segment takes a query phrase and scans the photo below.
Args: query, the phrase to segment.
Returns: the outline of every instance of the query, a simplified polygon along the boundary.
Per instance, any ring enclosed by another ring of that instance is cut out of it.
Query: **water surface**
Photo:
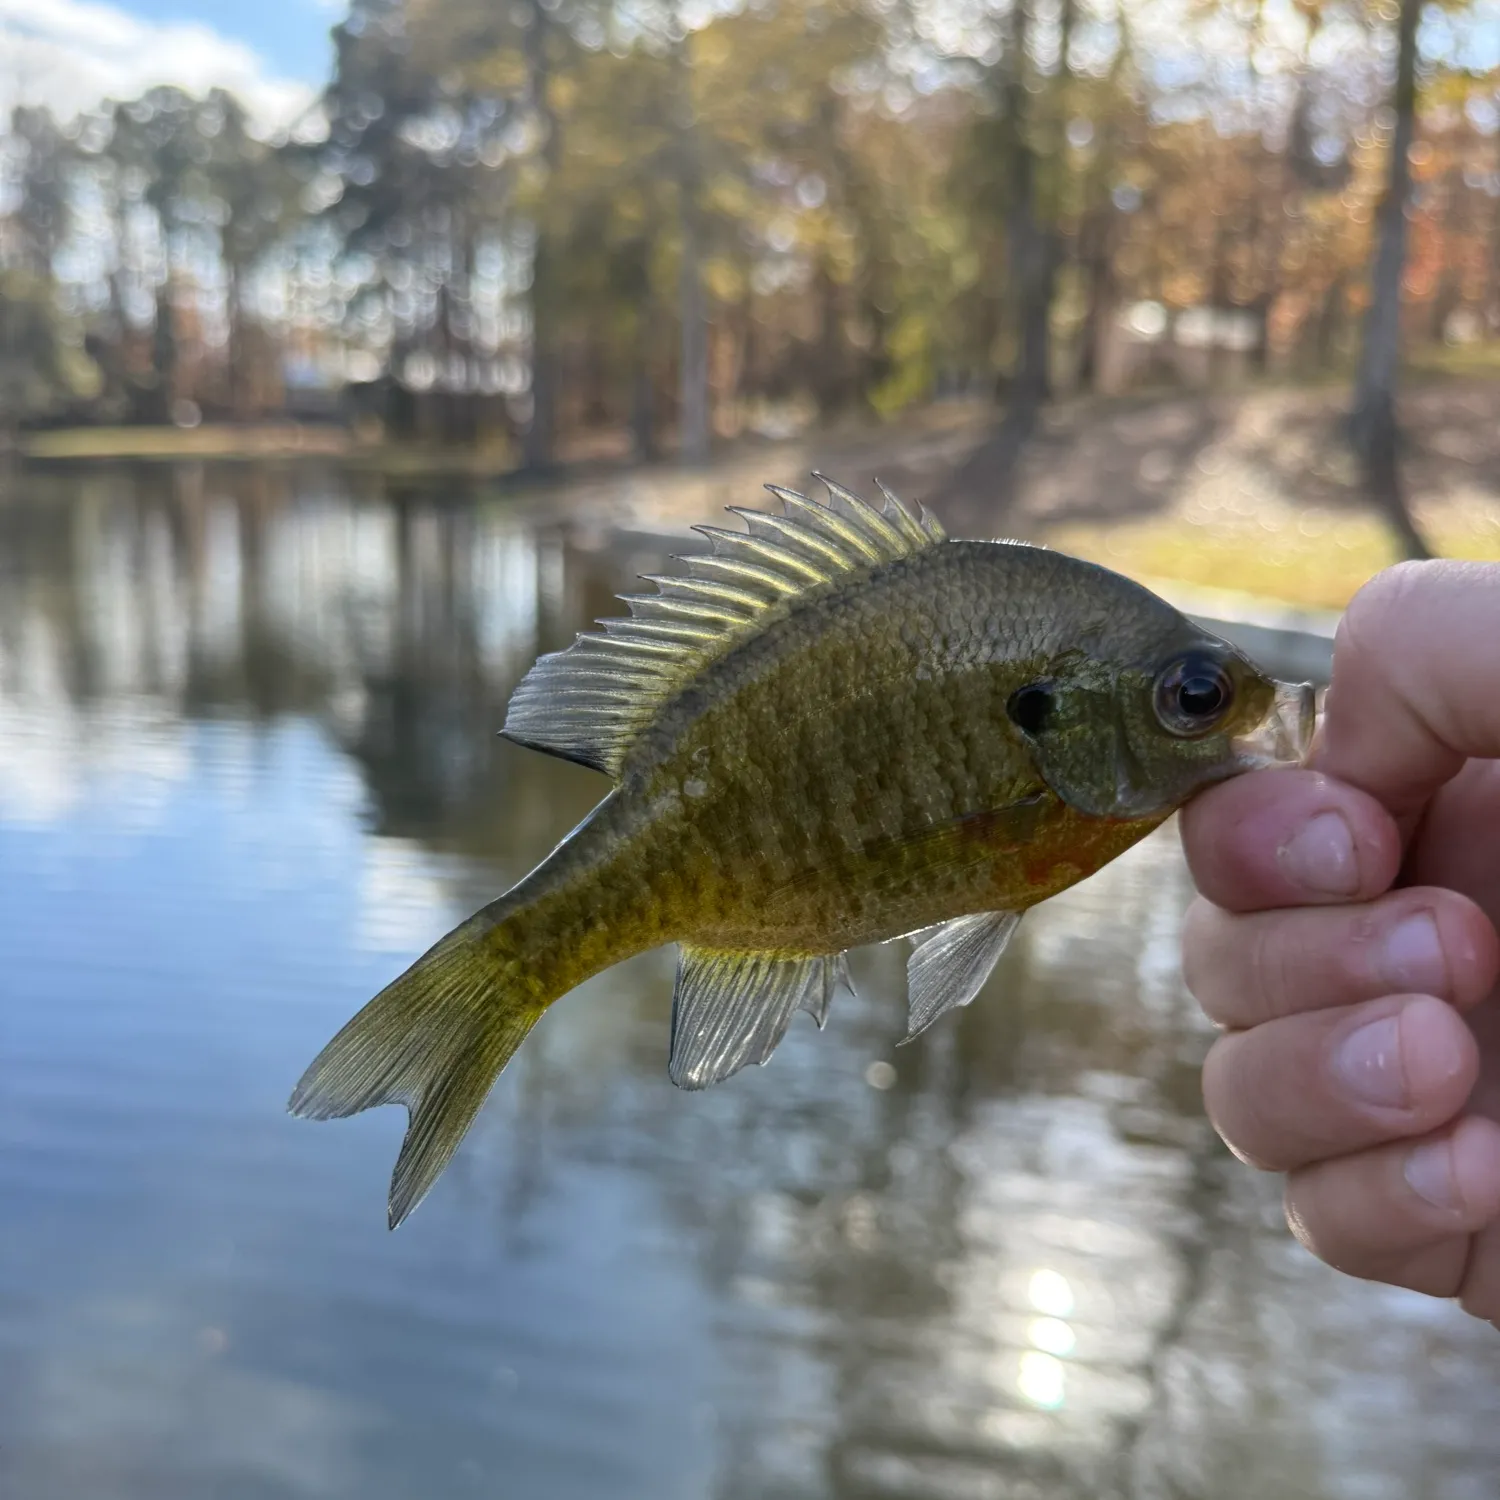
[[[1500,1488],[1500,1387],[1493,1336],[1443,1305],[1338,1278],[1299,1251],[1281,1225],[1278,1186],[1229,1159],[1201,1118],[1196,1069],[1211,1035],[1179,985],[1174,944],[1190,888],[1170,829],[1029,919],[980,1000],[903,1048],[901,953],[867,950],[823,1035],[801,1016],[771,1065],[694,1096],[665,1080],[671,954],[649,954],[593,981],[548,1014],[500,1083],[452,1169],[399,1234],[384,1230],[385,1185],[404,1124],[399,1110],[318,1126],[283,1114],[289,1088],[327,1036],[430,941],[527,870],[601,795],[600,777],[497,740],[506,695],[538,650],[559,648],[661,557],[656,545],[567,519],[566,499],[399,490],[329,470],[191,466],[15,476],[0,501],[0,1494],[8,1500],[371,1500],[484,1496],[499,1500],[1268,1500],[1490,1500]]]

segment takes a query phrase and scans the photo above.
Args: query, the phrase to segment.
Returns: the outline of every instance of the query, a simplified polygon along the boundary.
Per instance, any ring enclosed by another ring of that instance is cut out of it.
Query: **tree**
[[[77,327],[57,311],[51,280],[29,269],[0,270],[0,434],[8,435],[23,426],[60,415],[79,402],[98,394],[98,372],[83,353]]]
[[[474,296],[477,264],[499,238],[501,216],[526,154],[506,144],[528,126],[527,79],[515,11],[461,3],[404,3],[400,0],[359,0],[335,32],[335,70],[322,104],[330,124],[326,144],[306,150],[302,167],[315,211],[334,234],[345,278],[358,285],[347,304],[347,322],[364,337],[385,347],[395,399],[385,413],[396,436],[423,432],[450,442],[473,436],[472,407],[478,384]]]
[[[529,0],[523,41],[527,103],[540,133],[539,164],[532,217],[530,394],[531,410],[523,456],[528,469],[546,469],[556,461],[557,409],[561,379],[561,325],[563,306],[558,260],[561,204],[551,200],[564,151],[562,122],[552,98],[562,53],[572,53],[571,38],[541,0]]]
[[[1168,333],[1110,378],[1227,378],[1246,365],[1216,339],[1200,377],[1173,336],[1183,312],[1232,312],[1261,331],[1248,365],[1323,367],[1343,357],[1384,183],[1355,433],[1371,487],[1413,547],[1395,466],[1394,365],[1402,264],[1418,337],[1470,336],[1495,314],[1500,220],[1493,198],[1494,85],[1452,56],[1429,58],[1422,140],[1385,158],[1383,22],[1367,0],[1188,1],[1166,54],[1157,10],[1057,0],[937,8],[899,0],[780,0],[708,8],[672,0],[358,0],[334,33],[336,65],[321,103],[326,140],[261,141],[233,97],[161,88],[62,129],[42,111],[16,111],[0,149],[0,264],[51,284],[54,306],[80,318],[107,380],[96,412],[167,421],[179,396],[242,416],[266,400],[286,353],[375,367],[358,400],[383,407],[389,433],[461,443],[498,430],[531,468],[626,438],[646,458],[671,428],[690,462],[746,424],[885,413],[985,381],[1005,403],[1001,420],[952,487],[1002,503],[1057,372],[1087,389],[1100,375],[1099,350],[1120,348],[1118,307],[1149,298]],[[1397,133],[1413,138],[1416,10],[1407,4],[1400,27]]]
[[[44,282],[52,278],[54,259],[74,221],[74,208],[69,179],[77,152],[46,108],[19,106],[11,114],[9,142],[15,203],[8,224],[7,260]]]
[[[251,134],[242,105],[226,91],[215,89],[205,102],[207,113],[203,123],[212,130],[210,156],[206,166],[207,209],[218,223],[218,251],[224,274],[226,331],[224,369],[229,408],[237,415],[246,415],[251,404],[247,378],[251,361],[246,336],[248,313],[245,299],[247,282],[268,253],[284,238],[295,218],[299,183],[291,170],[288,154]]]
[[[1006,268],[1011,296],[1011,323],[1016,351],[1007,391],[1007,414],[996,434],[971,454],[947,485],[945,498],[972,507],[978,494],[997,507],[1009,499],[1019,461],[1051,388],[1051,322],[1060,246],[1057,223],[1063,191],[1060,181],[1043,186],[1037,138],[1047,126],[1048,161],[1055,176],[1066,170],[1065,132],[1071,81],[1069,54],[1076,12],[1075,0],[1061,0],[1057,65],[1051,86],[1049,118],[1041,122],[1033,117],[1029,0],[1011,0],[998,113],[992,125],[981,125],[979,135],[1006,165],[1001,187],[1006,229]]]
[[[679,243],[679,311],[680,333],[679,378],[679,455],[686,463],[700,463],[708,459],[711,439],[708,320],[704,283],[705,229],[702,199],[704,171],[699,137],[691,51],[685,29],[674,14],[670,23],[672,154],[676,187]]]
[[[1378,241],[1370,276],[1371,294],[1350,422],[1350,437],[1363,466],[1371,498],[1385,516],[1407,557],[1420,558],[1431,555],[1407,508],[1400,477],[1395,396],[1400,348],[1400,317],[1402,278],[1406,260],[1407,216],[1411,185],[1410,155],[1415,133],[1417,30],[1424,0],[1400,0],[1397,24],[1397,69],[1391,104],[1394,120],[1385,194],[1378,213]]]

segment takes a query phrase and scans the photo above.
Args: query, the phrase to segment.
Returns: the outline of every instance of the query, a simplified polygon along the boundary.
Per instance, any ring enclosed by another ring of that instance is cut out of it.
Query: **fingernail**
[[[1448,994],[1447,963],[1432,913],[1424,911],[1405,917],[1385,938],[1380,957],[1380,977],[1395,990],[1405,990],[1440,996]]]
[[[1399,1015],[1392,1015],[1365,1024],[1343,1039],[1336,1047],[1331,1062],[1333,1072],[1348,1094],[1362,1103],[1385,1107],[1403,1107],[1407,1100],[1407,1086],[1401,1056]]]
[[[1420,1143],[1408,1153],[1403,1171],[1408,1185],[1422,1198],[1436,1208],[1451,1212],[1462,1208],[1463,1204],[1458,1191],[1449,1141],[1445,1139]]]
[[[1359,885],[1359,875],[1351,831],[1345,818],[1337,811],[1324,811],[1311,818],[1277,853],[1278,860],[1290,881],[1315,894],[1346,896],[1355,894]]]

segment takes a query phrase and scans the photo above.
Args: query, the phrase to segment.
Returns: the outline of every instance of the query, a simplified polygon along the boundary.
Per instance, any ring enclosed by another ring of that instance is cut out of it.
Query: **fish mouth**
[[[1245,770],[1276,766],[1302,766],[1306,764],[1310,751],[1316,719],[1316,700],[1314,688],[1310,683],[1292,684],[1277,681],[1274,685],[1275,695],[1271,709],[1256,729],[1231,741],[1238,767]]]

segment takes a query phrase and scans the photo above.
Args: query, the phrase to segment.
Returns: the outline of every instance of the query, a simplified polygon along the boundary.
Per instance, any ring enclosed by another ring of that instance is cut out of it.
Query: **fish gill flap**
[[[1020,912],[1000,911],[964,916],[923,931],[908,961],[908,1031],[904,1040],[910,1041],[949,1009],[969,1004],[988,978],[1022,918]]]
[[[945,539],[941,526],[921,507],[916,515],[882,485],[883,505],[878,508],[819,475],[829,494],[826,504],[776,486],[766,486],[783,504],[783,515],[730,507],[748,525],[745,532],[698,526],[713,550],[686,559],[687,574],[649,577],[657,592],[623,597],[631,617],[600,621],[603,630],[582,634],[570,648],[540,658],[513,693],[502,733],[511,740],[618,776],[629,746],[658,713],[703,667],[786,612],[795,599],[836,580],[933,547]]]
[[[833,991],[845,977],[837,956],[785,958],[770,954],[706,950],[685,944],[681,945],[673,1005],[669,1077],[679,1088],[700,1089],[726,1078],[750,1063],[767,1063],[799,1007],[812,1013],[821,1027]]]

